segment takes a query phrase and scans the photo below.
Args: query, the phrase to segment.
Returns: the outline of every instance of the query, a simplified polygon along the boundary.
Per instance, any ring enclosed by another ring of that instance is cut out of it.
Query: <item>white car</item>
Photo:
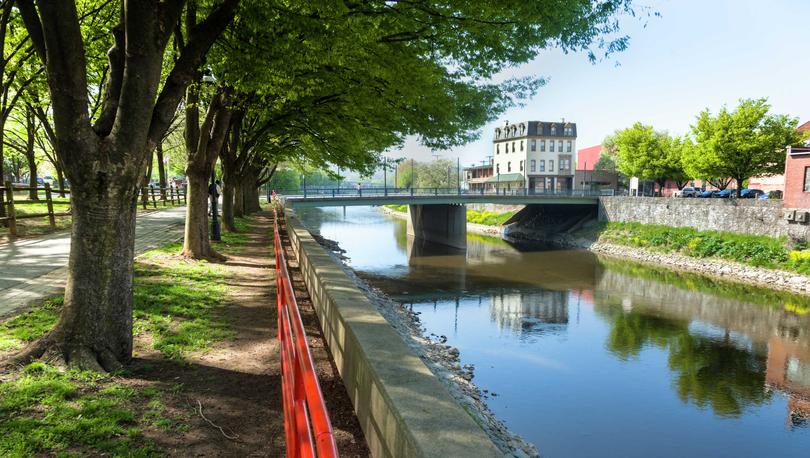
[[[699,196],[703,191],[702,189],[695,187],[688,186],[680,190],[673,192],[673,197],[681,197],[686,198],[690,197],[694,198]]]

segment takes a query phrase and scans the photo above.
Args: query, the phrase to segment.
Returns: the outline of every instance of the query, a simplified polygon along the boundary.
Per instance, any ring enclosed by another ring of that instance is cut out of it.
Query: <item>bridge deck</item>
[[[552,193],[527,193],[522,190],[508,194],[458,192],[457,190],[429,193],[412,193],[402,190],[382,192],[377,190],[369,191],[363,190],[359,192],[341,189],[339,194],[324,190],[314,193],[281,196],[284,200],[295,208],[310,207],[339,206],[401,205],[461,204],[480,203],[511,205],[544,204],[575,205],[597,205],[599,195],[582,192]]]

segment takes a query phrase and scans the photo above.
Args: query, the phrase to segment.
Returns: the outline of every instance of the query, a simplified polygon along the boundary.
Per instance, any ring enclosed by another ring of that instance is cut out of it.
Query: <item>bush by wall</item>
[[[759,267],[777,268],[810,274],[810,250],[804,250],[802,246],[790,246],[785,236],[777,238],[766,236],[746,235],[716,231],[700,231],[687,227],[673,227],[661,225],[650,225],[632,222],[610,222],[603,225],[598,235],[598,240],[616,244],[645,248],[666,252],[674,252],[693,257],[712,257],[725,259]]]

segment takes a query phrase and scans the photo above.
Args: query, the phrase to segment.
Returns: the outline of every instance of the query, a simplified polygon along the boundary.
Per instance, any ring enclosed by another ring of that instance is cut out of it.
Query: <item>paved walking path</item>
[[[70,232],[61,232],[34,239],[25,239],[0,245],[0,316],[6,315],[35,301],[61,292],[65,286],[66,270],[70,248]],[[183,227],[185,215],[185,207],[176,207],[139,216],[136,221],[135,254],[140,254],[150,249],[181,239],[183,235]]]

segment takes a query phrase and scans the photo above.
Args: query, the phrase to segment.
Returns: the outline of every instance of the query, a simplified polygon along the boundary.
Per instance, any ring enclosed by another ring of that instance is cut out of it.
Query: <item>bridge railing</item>
[[[274,245],[276,266],[278,321],[278,337],[280,344],[282,375],[282,390],[287,457],[337,457],[338,453],[332,427],[315,371],[305,332],[287,267],[279,231],[278,215],[274,211]]]
[[[597,190],[539,190],[522,188],[516,189],[486,189],[472,190],[468,189],[435,187],[431,188],[403,188],[379,187],[357,188],[345,187],[341,188],[307,188],[276,191],[280,194],[288,197],[305,198],[331,198],[368,197],[449,196],[542,196],[565,197],[589,197],[604,196],[613,194]]]

